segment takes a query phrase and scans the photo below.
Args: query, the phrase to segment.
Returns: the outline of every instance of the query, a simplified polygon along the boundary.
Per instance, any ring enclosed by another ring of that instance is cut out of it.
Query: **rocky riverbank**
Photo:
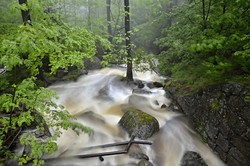
[[[234,84],[224,84],[210,87],[206,89],[193,94],[183,96],[174,94],[173,86],[166,88],[170,96],[172,96],[173,102],[171,106],[172,110],[181,112],[187,115],[197,132],[201,135],[202,139],[213,149],[228,166],[245,166],[249,165],[250,161],[250,102],[248,101],[249,91],[246,87],[240,85]]]

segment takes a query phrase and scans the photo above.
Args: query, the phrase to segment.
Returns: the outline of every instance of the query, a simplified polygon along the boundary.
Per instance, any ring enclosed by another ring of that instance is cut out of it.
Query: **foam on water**
[[[95,151],[90,151],[82,150],[86,147],[129,140],[128,135],[120,131],[117,124],[124,112],[123,107],[125,105],[135,107],[156,117],[160,125],[160,131],[152,138],[153,144],[151,147],[141,146],[145,151],[155,166],[176,166],[180,165],[181,159],[186,151],[195,151],[201,154],[204,160],[211,166],[222,166],[224,165],[218,157],[204,144],[200,140],[188,125],[181,114],[176,113],[160,108],[163,104],[167,106],[170,104],[170,100],[165,97],[165,91],[161,88],[150,89],[146,87],[143,88],[152,93],[146,94],[134,94],[132,92],[136,85],[129,85],[120,79],[125,76],[125,70],[113,69],[106,68],[101,70],[92,72],[87,75],[80,78],[75,82],[57,83],[48,88],[55,90],[60,98],[56,102],[63,105],[72,114],[77,115],[77,121],[86,126],[91,127],[94,131],[94,135],[90,136],[84,133],[78,135],[71,130],[65,131],[57,141],[58,147],[58,151],[49,157],[58,159],[46,161],[46,165],[69,165],[76,166],[80,165],[93,166],[104,166],[135,165],[139,161],[126,154],[111,156],[105,156],[104,162],[97,158],[79,159],[72,157],[81,154],[103,152],[105,150],[112,151],[122,147],[117,147],[110,149],[95,149]],[[144,73],[135,73],[135,78],[145,81],[161,81],[162,78],[152,71]]]

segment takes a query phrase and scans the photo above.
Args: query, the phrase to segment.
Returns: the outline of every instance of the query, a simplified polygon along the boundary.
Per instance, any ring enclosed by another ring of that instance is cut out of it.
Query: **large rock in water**
[[[98,57],[94,56],[93,59],[84,58],[86,59],[84,59],[84,63],[85,69],[89,70],[93,70],[100,69],[102,68],[101,63],[101,61]]]
[[[145,139],[149,138],[155,133],[159,131],[159,124],[157,120],[152,116],[139,110],[135,109],[129,109],[123,116],[119,122],[119,124],[125,131],[129,133],[130,136],[134,136],[141,139]]]
[[[189,151],[187,152],[186,152],[182,160],[181,166],[207,166],[207,165],[198,153]]]

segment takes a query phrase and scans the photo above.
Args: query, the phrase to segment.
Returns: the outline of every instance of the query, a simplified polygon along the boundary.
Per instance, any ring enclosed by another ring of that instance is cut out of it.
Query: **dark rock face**
[[[141,111],[136,109],[130,109],[125,113],[119,122],[119,124],[125,131],[129,133],[130,136],[133,136],[132,135],[141,139],[145,139],[149,138],[155,133],[159,131],[159,124],[157,120],[153,117],[152,116]]]
[[[164,86],[159,82],[149,82],[151,83],[147,83],[147,85],[150,89],[155,88],[160,88]]]
[[[249,93],[249,89],[239,85],[229,84],[214,86],[200,92],[192,95],[182,96],[178,96],[174,97],[176,105],[174,110],[180,111],[187,115],[193,123],[193,125],[197,131],[202,137],[204,141],[208,143],[213,150],[218,153],[219,157],[229,166],[245,166],[249,165],[250,161],[250,102],[246,101],[245,97]]]
[[[194,152],[186,152],[182,160],[181,166],[207,166],[207,165],[204,161],[200,156],[198,153]]]

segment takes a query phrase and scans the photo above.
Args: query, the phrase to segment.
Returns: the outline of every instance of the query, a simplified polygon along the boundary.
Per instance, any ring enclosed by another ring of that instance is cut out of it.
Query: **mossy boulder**
[[[129,109],[122,117],[119,122],[119,124],[131,137],[132,135],[134,136],[141,139],[145,139],[144,140],[149,138],[155,133],[159,131],[159,124],[157,120],[152,116],[137,109]]]

